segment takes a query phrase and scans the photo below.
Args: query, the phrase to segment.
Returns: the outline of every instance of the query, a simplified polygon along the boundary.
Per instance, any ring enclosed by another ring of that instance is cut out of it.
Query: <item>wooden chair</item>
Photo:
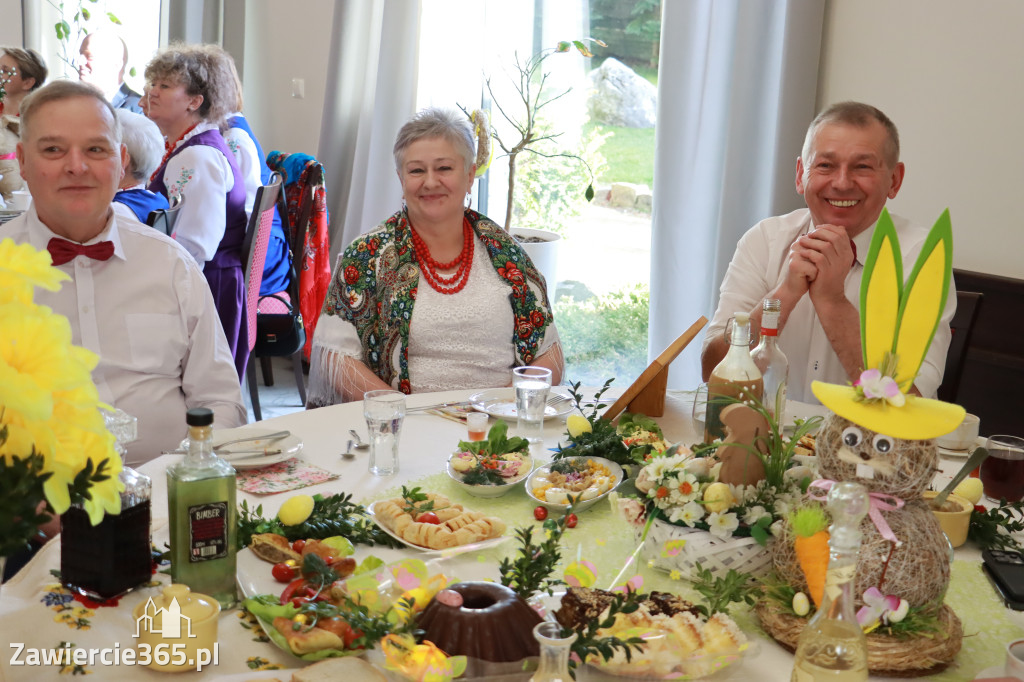
[[[178,217],[179,211],[184,202],[184,195],[176,195],[171,197],[168,209],[160,209],[151,211],[147,218],[147,225],[159,230],[170,237],[173,233],[174,227]]]
[[[250,357],[246,370],[246,375],[254,416],[258,422],[262,419],[259,401],[255,364],[252,360],[252,353],[256,340],[256,320],[259,296],[268,244],[271,231],[275,206],[281,193],[282,177],[276,173],[271,176],[271,183],[257,189],[253,211],[250,216],[242,249],[242,258],[244,265],[246,316]]]
[[[292,261],[292,275],[286,295],[297,310],[300,306],[298,273],[301,266],[306,243],[306,236],[316,196],[317,188],[324,183],[324,172],[322,164],[318,162],[310,165],[306,174],[306,189],[290,213],[283,192],[279,207],[279,212],[285,222],[285,233],[289,238],[288,248]],[[295,379],[303,404],[307,401],[302,367],[303,350],[299,349],[292,357]],[[287,310],[284,305],[274,299],[264,297],[260,304],[260,312],[284,314]],[[264,384],[271,387],[274,383],[273,370],[269,356],[259,355]],[[305,324],[307,337],[311,336],[311,323],[306,319]]]
[[[947,352],[943,380],[937,392],[939,399],[956,404],[965,361],[973,329],[984,294],[975,292],[957,291],[957,309],[950,323],[952,338]]]

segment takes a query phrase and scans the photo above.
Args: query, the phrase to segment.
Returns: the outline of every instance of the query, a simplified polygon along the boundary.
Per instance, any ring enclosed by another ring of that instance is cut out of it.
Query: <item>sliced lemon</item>
[[[314,501],[313,497],[307,494],[300,494],[290,498],[283,503],[278,513],[278,519],[286,526],[292,526],[300,524],[309,518],[314,508]]]
[[[592,432],[592,425],[583,415],[573,414],[567,417],[566,424],[569,435],[574,438],[577,437],[583,433],[588,433]]]

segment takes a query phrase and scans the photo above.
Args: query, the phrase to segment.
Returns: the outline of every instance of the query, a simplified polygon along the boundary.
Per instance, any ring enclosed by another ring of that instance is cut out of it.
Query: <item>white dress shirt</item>
[[[246,191],[245,208],[247,216],[251,215],[255,202],[255,196],[258,189],[262,184],[261,175],[260,157],[255,144],[246,131],[240,128],[230,128],[222,132],[229,149],[233,154],[239,167]],[[228,116],[229,119],[241,113],[237,112]]]
[[[74,343],[96,353],[100,359],[92,374],[102,400],[138,418],[138,440],[128,446],[128,464],[140,464],[176,447],[186,434],[185,413],[188,408],[207,407],[215,411],[215,426],[227,429],[247,422],[235,367],[208,286],[199,266],[179,244],[154,229],[112,213],[106,229],[89,244],[107,240],[114,243],[114,255],[106,262],[79,255],[58,268],[72,277],[56,292],[37,290],[35,300],[69,319]],[[55,235],[40,221],[33,205],[28,212],[0,227],[0,239],[8,237],[43,251]]]
[[[184,149],[167,161],[163,180],[169,196],[183,195],[186,199],[179,210],[175,230],[175,238],[193,257],[200,266],[213,258],[224,236],[226,221],[226,207],[225,196],[234,186],[234,176],[228,159],[217,149],[204,145],[194,145]],[[211,129],[217,129],[213,123],[201,122],[178,143],[178,147],[196,135]]]
[[[749,312],[785,279],[787,260],[790,248],[797,238],[812,230],[811,214],[806,208],[759,222],[741,238],[721,286],[719,306],[705,336],[704,347],[723,333],[728,319],[738,311]],[[816,380],[843,385],[849,383],[849,378],[822,328],[809,295],[804,295],[795,306],[779,336],[779,345],[789,362],[788,398],[817,405],[817,400],[811,391],[811,383]],[[931,345],[914,383],[924,397],[933,399],[942,380],[947,350],[951,339],[949,324],[956,309],[955,287],[951,280],[946,306]],[[905,280],[914,266],[928,232],[925,228],[911,224],[905,219],[892,215],[900,245]],[[845,281],[846,297],[859,312],[863,266],[874,232],[873,227],[854,238],[857,258]]]

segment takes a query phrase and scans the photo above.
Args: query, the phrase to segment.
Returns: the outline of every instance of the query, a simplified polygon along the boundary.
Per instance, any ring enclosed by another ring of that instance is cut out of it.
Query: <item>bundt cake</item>
[[[418,617],[417,626],[425,631],[424,639],[432,642],[449,655],[463,655],[491,662],[512,662],[539,655],[539,646],[532,633],[533,627],[542,620],[538,613],[509,588],[497,583],[483,582],[459,582],[438,593]]]

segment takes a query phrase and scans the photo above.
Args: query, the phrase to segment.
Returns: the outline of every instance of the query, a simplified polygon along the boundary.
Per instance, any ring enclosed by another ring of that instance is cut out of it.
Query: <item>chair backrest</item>
[[[249,350],[252,351],[256,340],[256,320],[259,292],[262,282],[263,272],[272,225],[275,206],[281,193],[282,177],[275,172],[271,177],[270,184],[257,188],[253,211],[249,218],[245,237],[242,248],[242,260],[245,265],[244,274]]]
[[[147,218],[147,224],[169,236],[173,234],[174,226],[178,217],[180,209],[184,202],[184,196],[179,194],[171,197],[169,201],[169,208],[151,211]]]
[[[950,323],[952,336],[946,359],[942,383],[937,392],[939,399],[948,402],[956,402],[963,371],[964,364],[973,329],[984,294],[975,292],[957,291],[957,309]]]

